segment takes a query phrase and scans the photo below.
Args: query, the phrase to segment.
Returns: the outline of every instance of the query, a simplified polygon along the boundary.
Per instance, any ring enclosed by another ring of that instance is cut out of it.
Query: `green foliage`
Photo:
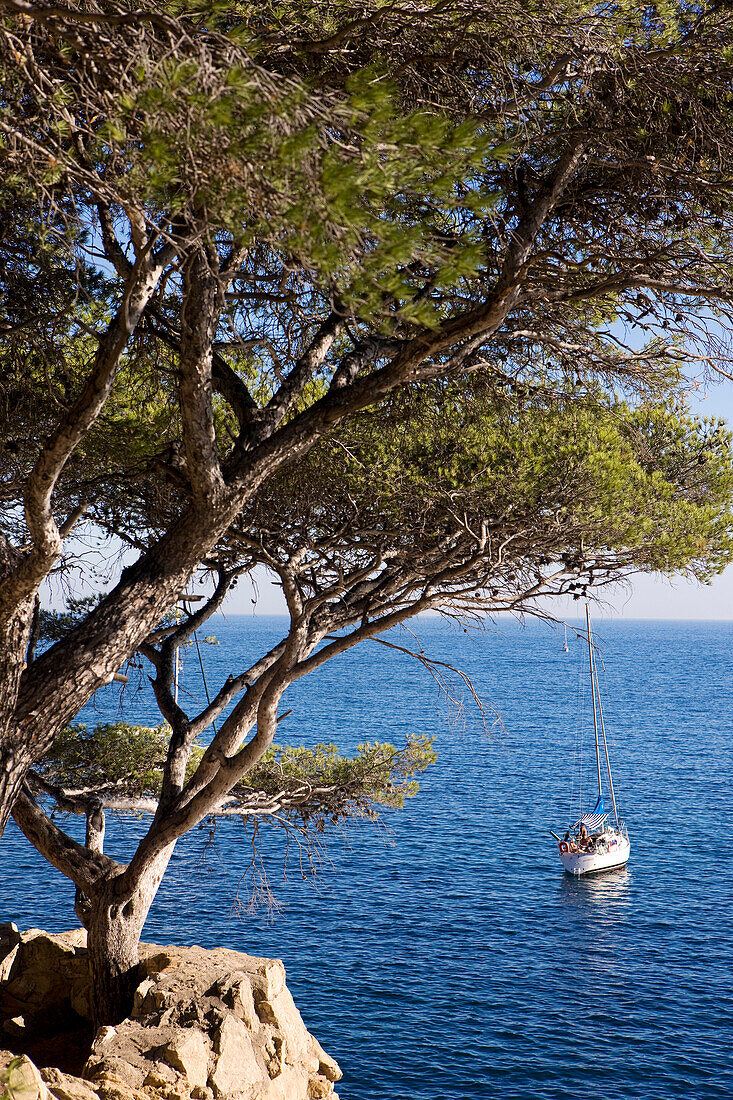
[[[82,620],[99,602],[100,596],[84,597],[69,596],[66,602],[66,607],[64,611],[41,609],[40,614],[38,641],[42,644],[57,641]]]
[[[284,816],[296,817],[322,832],[328,823],[334,824],[355,816],[375,817],[378,807],[401,809],[406,798],[414,797],[420,787],[414,778],[436,760],[432,738],[416,735],[408,738],[405,747],[399,750],[390,744],[371,742],[360,744],[354,757],[343,756],[335,744],[318,744],[312,747],[272,747],[234,790],[233,794],[245,802],[253,790],[273,797],[285,792]]]
[[[378,808],[402,808],[405,800],[417,794],[418,786],[415,777],[436,760],[431,738],[413,735],[400,750],[389,744],[372,742],[359,745],[354,757],[342,756],[334,744],[320,744],[310,747],[272,747],[233,791],[230,807],[238,802],[251,809],[253,794],[276,800],[284,817],[300,821],[322,833],[327,823],[339,823],[351,817],[375,817]],[[152,728],[121,723],[99,725],[92,731],[82,724],[65,729],[37,770],[44,780],[68,791],[85,791],[103,798],[113,796],[154,798],[159,794],[162,771],[171,731],[167,726]],[[187,779],[193,775],[204,750],[195,745],[188,764]]]
[[[131,259],[129,212],[166,235],[174,222],[181,241],[206,239],[223,261],[232,244],[250,249],[217,337],[235,336],[225,354],[257,402],[266,402],[332,303],[353,314],[350,335],[356,343],[381,333],[407,338],[485,305],[501,284],[502,265],[524,203],[536,201],[576,129],[587,125],[595,141],[570,197],[542,228],[532,266],[522,276],[528,303],[509,321],[590,349],[581,362],[558,355],[557,371],[592,373],[599,355],[609,377],[622,367],[602,329],[624,317],[624,293],[596,288],[619,280],[627,257],[656,255],[662,272],[696,270],[693,285],[717,284],[725,264],[697,273],[701,241],[715,238],[714,256],[727,254],[729,180],[715,168],[732,120],[717,98],[727,75],[718,69],[710,91],[694,91],[689,78],[718,57],[718,12],[668,0],[641,7],[625,1],[602,7],[577,0],[560,5],[444,4],[409,11],[374,0],[365,4],[231,0],[215,5],[180,3],[134,9],[141,23],[113,29],[79,25],[71,38],[51,19],[32,27],[32,43],[48,69],[39,87],[15,55],[17,35],[2,58],[3,117],[25,117],[33,143],[49,136],[48,181],[34,143],[25,161],[8,137],[0,150],[7,171],[0,194],[0,215],[15,227],[0,258],[0,326],[12,333],[0,352],[0,411],[8,414],[7,444],[0,452],[0,490],[6,477],[16,486],[37,455],[38,444],[82,386],[103,327],[119,303],[120,285],[107,255],[103,272],[93,270],[99,243],[97,199],[102,198]],[[78,447],[59,481],[54,501],[60,514],[81,498],[109,531],[126,525],[141,542],[172,518],[185,498],[176,389],[177,352],[151,334],[178,330],[180,284],[170,272],[154,309],[125,351],[115,389],[101,420]],[[682,356],[660,368],[660,330],[639,359],[638,384],[661,390],[678,380]],[[344,337],[300,399],[299,411],[321,398],[349,342]],[[240,430],[227,400],[215,397],[215,420],[220,454],[230,453]],[[700,40],[701,62],[694,68],[689,23],[704,9],[711,39]],[[500,331],[497,347],[487,335],[486,371],[505,370],[507,337]],[[178,49],[150,15],[180,18]],[[567,72],[544,86],[541,79],[570,48]],[[22,525],[18,490],[0,523]],[[535,365],[545,356],[531,340],[516,352]],[[660,88],[633,77],[636,70],[662,74]],[[697,306],[676,300],[667,317]],[[50,312],[59,326],[39,336]],[[687,132],[701,119],[696,140]]]
[[[66,789],[81,790],[107,789],[130,795],[155,796],[159,793],[162,769],[166,758],[170,731],[166,726],[152,728],[120,722],[100,725],[93,730],[82,724],[66,728],[59,736],[49,754],[43,758],[38,769],[44,779]]]
[[[687,32],[691,11],[685,3],[615,4],[602,8],[576,0],[555,10],[541,4],[493,8],[478,4],[469,21],[461,2],[410,14],[378,2],[358,6],[309,2],[288,4],[231,2],[214,5],[166,5],[166,15],[179,19],[179,48],[139,10],[143,35],[120,28],[105,41],[105,66],[111,75],[101,86],[85,59],[82,28],[75,48],[51,21],[36,29],[47,57],[48,81],[36,89],[24,65],[8,66],[3,93],[9,118],[17,101],[32,103],[39,132],[48,131],[48,162],[36,155],[30,169],[44,189],[63,187],[90,169],[102,175],[119,205],[145,208],[152,220],[205,217],[213,236],[223,231],[249,247],[264,242],[313,276],[362,317],[380,317],[434,327],[441,320],[440,293],[481,278],[493,267],[497,208],[511,209],[516,164],[525,163],[538,178],[563,146],[569,128],[582,123],[581,105],[589,89],[569,77],[530,109],[532,80],[553,64],[574,34],[600,57],[620,65],[636,51],[677,48]],[[636,113],[641,134],[674,136],[686,90],[680,91],[645,99]],[[511,107],[513,96],[525,97],[529,108],[520,114]],[[421,273],[429,272],[432,294],[421,294]],[[83,165],[73,133],[85,133]],[[450,66],[431,65],[430,56],[451,56]],[[632,96],[634,81],[629,77],[624,90]]]
[[[344,301],[361,311],[382,310],[384,293],[400,300],[406,319],[430,318],[431,303],[413,304],[416,288],[403,267],[415,259],[435,268],[436,285],[455,280],[459,269],[473,273],[480,264],[480,211],[489,211],[491,199],[477,197],[476,178],[489,161],[505,158],[513,148],[502,127],[451,117],[426,106],[406,111],[398,88],[375,60],[356,68],[335,88],[324,87],[322,75],[300,71],[278,76],[257,65],[259,17],[254,5],[227,5],[219,17],[230,24],[225,39],[216,33],[217,17],[178,53],[152,36],[135,61],[124,59],[116,98],[106,88],[96,124],[88,129],[85,159],[113,180],[121,204],[132,203],[172,216],[205,210],[207,219],[248,246],[265,240],[338,289]],[[78,149],[71,139],[70,118],[83,127],[99,90],[80,79],[78,58],[57,42],[49,26],[46,47],[54,58],[54,92],[35,92],[40,126],[51,128],[53,152],[38,182],[52,189],[78,170]]]
[[[421,599],[476,616],[506,606],[522,609],[549,590],[574,594],[640,570],[682,571],[706,580],[731,560],[733,480],[730,436],[719,422],[694,420],[675,404],[686,360],[726,366],[725,341],[705,324],[733,325],[732,6],[714,0],[592,3],[587,0],[464,0],[402,5],[383,0],[139,0],[123,0],[112,20],[73,0],[63,8],[3,15],[0,31],[0,572],[10,578],[12,635],[20,637],[16,613],[46,569],[91,569],[72,536],[59,563],[48,567],[55,531],[42,531],[47,502],[64,533],[83,511],[102,546],[107,581],[118,571],[116,535],[142,555],[96,614],[81,600],[40,621],[42,639],[60,643],[22,673],[20,723],[7,711],[11,759],[26,761],[86,702],[90,676],[78,674],[91,642],[117,668],[134,636],[151,659],[159,617],[199,562],[222,582],[262,562],[278,571],[293,610],[294,636],[242,676],[253,703],[309,669],[309,645],[375,630],[413,612]],[[434,756],[430,740],[416,736],[402,748],[370,742],[344,757],[334,745],[274,749],[252,769],[222,808],[246,817],[268,812],[309,843],[331,824],[401,806]],[[172,732],[122,723],[65,729],[35,777],[76,793],[57,802],[76,813],[107,805],[147,811],[159,792]],[[151,847],[225,795],[225,767],[186,816],[186,796],[153,822]],[[236,709],[218,728],[225,755],[239,734]],[[186,719],[162,698],[170,662],[158,663],[161,707],[186,729]],[[205,749],[196,745],[187,764],[189,780]]]
[[[146,357],[132,354],[122,361],[113,391],[95,427],[80,441],[64,471],[54,501],[61,517],[81,502],[97,520],[114,529],[120,510],[130,517],[130,506],[137,498],[129,488],[136,485],[145,504],[164,500],[144,479],[159,458],[175,447],[181,433],[175,389],[155,376]],[[87,329],[103,328],[106,308],[103,298],[94,308],[83,308],[72,323],[67,317],[45,338],[37,332],[27,333],[17,314],[7,319],[15,334],[0,347],[0,409],[4,428],[0,435],[0,499],[14,500],[24,477],[28,475],[47,436],[53,432],[60,411],[74,399],[84,384],[97,342]],[[21,518],[10,506],[0,510],[0,532]],[[136,511],[133,524],[139,538],[145,536],[146,524],[141,511]],[[163,355],[157,355],[158,366],[164,365]],[[80,604],[74,622],[85,609]]]
[[[600,395],[580,401],[573,395],[510,399],[453,385],[414,390],[364,414],[314,450],[307,461],[278,482],[276,495],[262,495],[256,521],[265,526],[270,507],[287,500],[293,541],[323,538],[334,529],[337,515],[353,514],[352,529],[372,532],[360,542],[425,562],[453,531],[456,539],[485,526],[490,537],[505,542],[507,569],[596,557],[623,568],[690,573],[706,581],[732,559],[733,459],[730,434],[722,421],[689,417],[682,408],[641,404],[636,407]]]

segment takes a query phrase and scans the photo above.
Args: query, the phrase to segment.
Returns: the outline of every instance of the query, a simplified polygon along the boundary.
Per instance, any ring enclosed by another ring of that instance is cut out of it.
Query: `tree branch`
[[[26,837],[49,862],[72,881],[86,896],[91,896],[99,883],[106,878],[121,871],[123,867],[100,852],[84,847],[61,831],[41,809],[27,791],[23,791],[15,802],[12,813],[15,822]]]
[[[213,269],[203,246],[192,248],[184,265],[184,287],[181,320],[180,387],[180,407],[188,476],[196,503],[199,507],[208,505],[223,493],[225,487],[218,456],[212,404],[212,349],[223,301],[223,293],[218,275]]]

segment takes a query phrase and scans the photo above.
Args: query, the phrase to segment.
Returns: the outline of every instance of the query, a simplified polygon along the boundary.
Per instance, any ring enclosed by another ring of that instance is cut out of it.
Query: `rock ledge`
[[[223,949],[141,946],[142,975],[130,1017],[116,1027],[101,1028],[94,1036],[88,1057],[78,1073],[67,1072],[75,1037],[86,1035],[86,1051],[92,1038],[85,934],[83,930],[53,935],[35,929],[21,934],[14,925],[0,925],[0,1048],[0,1070],[8,1076],[11,1094],[23,1100],[314,1100],[325,1096],[337,1100],[333,1084],[341,1078],[341,1070],[306,1028],[289,991],[282,962]],[[57,1052],[59,1065],[45,1065],[47,1054]]]

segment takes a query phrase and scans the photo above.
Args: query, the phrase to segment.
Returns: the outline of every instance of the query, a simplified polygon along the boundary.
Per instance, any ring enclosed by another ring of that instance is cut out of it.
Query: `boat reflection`
[[[566,872],[563,876],[560,889],[563,902],[585,907],[589,905],[600,908],[607,908],[627,905],[630,900],[630,887],[632,875],[627,865],[613,870],[579,877]]]
[[[579,975],[586,974],[593,981],[622,982],[626,964],[623,944],[626,938],[621,933],[623,928],[633,922],[634,910],[632,903],[632,875],[626,866],[603,873],[577,877],[566,873],[559,888],[567,926],[567,933],[574,946],[574,965]]]

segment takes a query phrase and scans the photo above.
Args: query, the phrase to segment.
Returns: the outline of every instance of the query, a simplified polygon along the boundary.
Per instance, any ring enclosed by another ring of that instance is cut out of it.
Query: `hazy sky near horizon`
[[[663,577],[639,576],[633,583],[611,587],[598,594],[602,603],[594,613],[596,618],[733,620],[733,566],[708,586],[680,579],[672,580]],[[280,588],[262,572],[258,574],[256,589],[245,579],[226,601],[223,610],[225,614],[255,614],[268,615],[285,613],[286,607]],[[564,600],[546,604],[559,618],[576,618],[582,614],[582,603]]]

